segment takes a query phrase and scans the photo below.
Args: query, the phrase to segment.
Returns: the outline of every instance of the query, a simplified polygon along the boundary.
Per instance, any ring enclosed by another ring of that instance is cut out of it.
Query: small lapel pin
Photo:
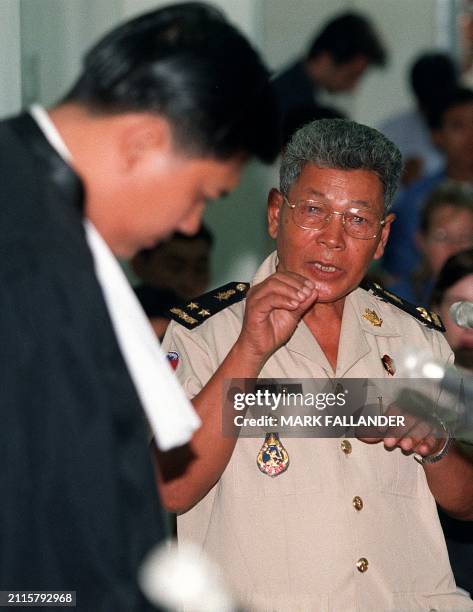
[[[396,370],[395,365],[393,360],[389,355],[385,354],[381,359],[383,364],[384,369],[388,372],[389,375],[394,376]]]
[[[167,358],[173,370],[177,370],[176,369],[179,363],[179,355],[176,351],[171,351],[167,353]]]

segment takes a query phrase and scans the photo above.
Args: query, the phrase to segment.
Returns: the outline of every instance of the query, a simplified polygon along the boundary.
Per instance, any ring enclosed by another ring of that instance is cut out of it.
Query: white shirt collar
[[[88,244],[93,256],[97,279],[101,287],[115,333],[129,372],[141,401],[147,419],[159,448],[165,451],[188,442],[201,422],[179,384],[160,346],[155,334],[121,268],[110,249],[90,220],[84,218],[84,226]],[[45,109],[38,105],[33,105],[30,110],[32,116],[51,145],[68,164],[72,161],[72,157],[59,132],[51,120]]]
[[[33,104],[30,108],[30,113],[37,123],[46,138],[51,145],[66,162],[70,163],[72,160],[72,156],[55,125],[51,120],[46,110],[38,104]]]

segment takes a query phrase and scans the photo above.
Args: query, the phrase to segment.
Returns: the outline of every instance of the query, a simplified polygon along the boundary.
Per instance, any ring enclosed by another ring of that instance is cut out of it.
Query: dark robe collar
[[[40,128],[32,116],[28,113],[24,113],[10,120],[9,124],[11,128],[17,135],[38,163],[45,174],[44,178],[50,181],[75,208],[83,215],[84,195],[84,188],[81,180],[71,167],[68,165],[49,142]]]

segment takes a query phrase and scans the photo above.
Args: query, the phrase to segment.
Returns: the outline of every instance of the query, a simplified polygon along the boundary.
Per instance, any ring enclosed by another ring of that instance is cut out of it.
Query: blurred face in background
[[[445,153],[446,157],[449,176],[456,179],[453,174],[466,172],[468,174],[473,171],[473,103],[469,102],[464,104],[452,107],[445,112],[443,119],[441,128],[435,134],[435,141]],[[463,176],[457,177],[461,180]],[[466,175],[465,180],[470,177]]]
[[[362,55],[357,55],[354,58],[342,63],[336,62],[330,54],[326,52],[317,57],[312,60],[317,66],[314,71],[314,75],[316,75],[316,82],[324,88],[330,93],[334,93],[349,92],[353,91],[366,71],[369,65],[368,59]],[[311,69],[311,60],[309,60],[309,72]]]
[[[463,349],[473,352],[473,329],[468,329],[460,327],[454,323],[449,314],[449,309],[453,303],[461,301],[473,302],[473,273],[464,277],[451,286],[444,294],[441,304],[437,305],[437,309],[443,321],[446,328],[445,336],[450,345],[455,352]]]
[[[417,243],[429,270],[433,276],[437,277],[446,260],[451,256],[473,246],[473,211],[444,203],[446,204],[434,210],[430,218],[429,226],[426,233],[417,233]]]
[[[205,292],[210,281],[210,253],[211,247],[208,241],[200,237],[185,239],[175,236],[160,244],[153,250],[148,252],[147,256],[137,256],[134,268],[138,274],[149,286],[172,291],[183,299],[193,298]]]

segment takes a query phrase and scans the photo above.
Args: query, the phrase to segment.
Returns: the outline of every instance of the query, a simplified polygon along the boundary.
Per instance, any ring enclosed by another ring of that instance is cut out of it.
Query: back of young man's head
[[[278,143],[276,107],[267,71],[256,52],[247,41],[224,17],[218,10],[203,3],[191,2],[167,7],[147,13],[116,28],[99,41],[85,56],[82,74],[62,102],[80,104],[96,114],[114,114],[132,112],[157,113],[169,121],[177,145],[192,154],[220,159],[229,159],[238,155],[254,155],[264,161],[272,161],[278,151]]]
[[[382,66],[386,63],[386,52],[379,36],[368,19],[362,15],[354,12],[346,12],[329,21],[315,37],[309,49],[308,57],[309,61],[324,53],[328,53],[337,64],[343,64],[361,56],[367,59],[368,64]]]

